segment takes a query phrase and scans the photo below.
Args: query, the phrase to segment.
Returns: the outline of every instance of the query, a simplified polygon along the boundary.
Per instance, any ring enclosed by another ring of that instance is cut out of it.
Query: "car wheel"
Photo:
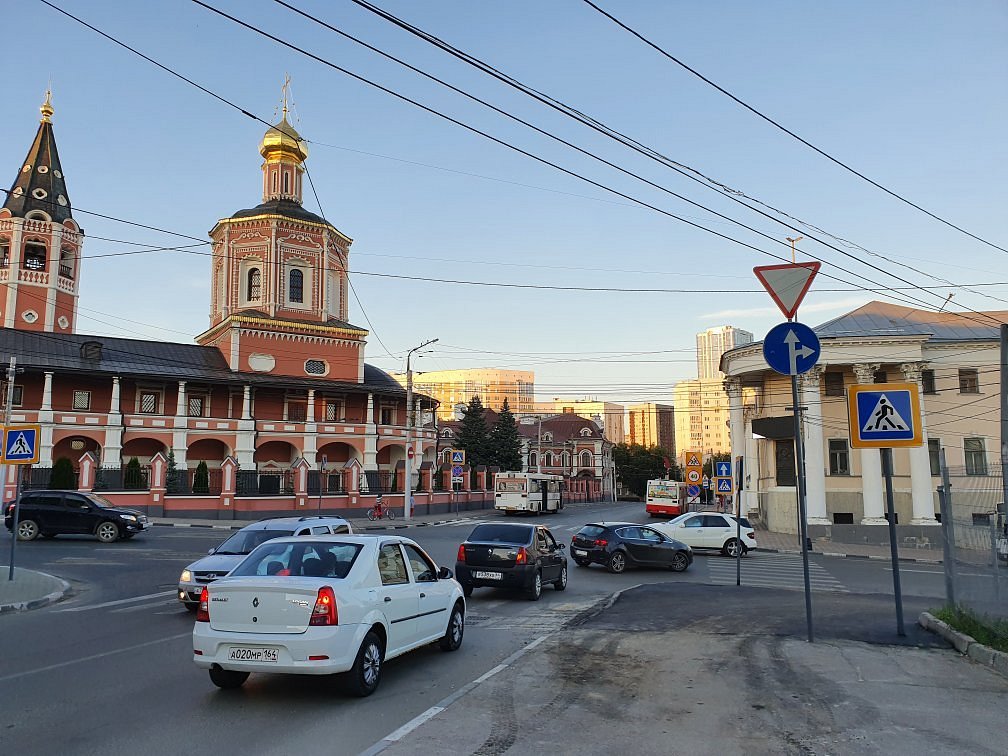
[[[617,550],[612,553],[607,565],[607,569],[612,573],[619,574],[625,571],[627,563],[625,554],[621,551]]]
[[[18,522],[17,535],[19,541],[29,541],[33,540],[39,536],[39,528],[36,522],[30,519],[25,519]]]
[[[209,675],[212,682],[218,687],[222,689],[235,689],[241,687],[249,677],[249,672],[230,670],[226,670],[217,665],[212,665],[209,671]]]
[[[464,596],[467,598],[471,597],[474,589],[474,585],[465,582],[462,586]]]
[[[740,551],[744,555],[747,549],[736,538],[730,538],[724,545],[722,549],[723,554],[730,557],[735,558],[739,555]]]
[[[560,577],[553,583],[555,590],[562,591],[566,589],[568,577],[568,570],[566,565],[564,565],[561,570]]]
[[[542,578],[541,571],[537,569],[530,586],[527,590],[527,596],[529,600],[536,601],[541,597],[542,591]]]
[[[119,528],[114,522],[108,521],[104,521],[97,526],[95,533],[98,540],[104,543],[111,543],[119,539],[121,534]]]
[[[442,651],[450,652],[458,649],[462,643],[464,632],[464,612],[460,602],[455,604],[451,614],[445,634],[440,641],[440,647]]]
[[[679,551],[674,554],[671,563],[671,569],[675,572],[683,572],[687,570],[690,564],[687,555],[684,551]]]
[[[582,560],[576,559],[575,562],[579,568],[580,567],[585,568],[589,567],[590,563],[590,562]]]
[[[366,635],[358,652],[354,665],[349,673],[349,688],[353,694],[362,697],[370,696],[377,688],[381,679],[383,663],[383,647],[380,637],[373,631],[369,631]]]

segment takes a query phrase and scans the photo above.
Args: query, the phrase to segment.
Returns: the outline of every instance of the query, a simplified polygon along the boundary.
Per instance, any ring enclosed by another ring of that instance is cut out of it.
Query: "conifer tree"
[[[504,403],[494,427],[490,434],[490,464],[495,465],[503,471],[518,471],[522,470],[521,451],[521,442],[515,419],[510,410],[506,397]]]
[[[490,447],[488,430],[486,426],[485,412],[483,404],[478,396],[474,396],[469,404],[461,425],[457,438],[456,446],[466,451],[466,462],[473,470],[478,465],[489,463],[488,454]]]

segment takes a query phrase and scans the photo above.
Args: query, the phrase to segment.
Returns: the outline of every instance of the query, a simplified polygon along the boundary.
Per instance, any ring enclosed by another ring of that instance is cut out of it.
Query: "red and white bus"
[[[686,509],[686,483],[665,479],[657,479],[647,481],[646,498],[646,512],[653,517],[665,516],[674,517],[684,513]]]

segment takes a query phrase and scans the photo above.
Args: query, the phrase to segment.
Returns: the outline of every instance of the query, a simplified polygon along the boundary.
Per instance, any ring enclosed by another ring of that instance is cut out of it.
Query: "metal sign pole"
[[[955,533],[952,496],[951,487],[945,455],[945,450],[943,446],[939,451],[940,467],[942,482],[940,501],[942,507],[941,512],[943,536],[943,555],[947,600],[950,607],[955,607],[955,586],[957,582],[957,576],[955,551]]]
[[[20,502],[22,465],[15,465],[16,491],[14,509],[12,521],[12,533],[10,549],[9,581],[14,581],[15,561],[15,552],[17,540]]]
[[[898,635],[902,637],[905,635],[898,556],[896,540],[894,502],[892,475],[892,448],[885,447],[881,449],[882,467],[885,483],[889,535],[894,589],[897,618],[897,627]]]
[[[804,460],[801,433],[801,424],[797,374],[791,374],[793,406],[797,484],[799,519],[805,595],[808,642],[814,642],[808,548],[806,505],[806,494]]]

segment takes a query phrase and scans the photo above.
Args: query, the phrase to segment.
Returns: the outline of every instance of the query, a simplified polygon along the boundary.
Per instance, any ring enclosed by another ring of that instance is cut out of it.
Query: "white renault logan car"
[[[415,542],[405,537],[335,535],[277,538],[258,546],[227,576],[203,588],[193,633],[193,660],[199,667],[208,668],[212,682],[222,688],[241,687],[251,672],[298,674],[346,673],[349,690],[361,696],[371,695],[380,683],[384,661],[436,641],[444,651],[455,651],[462,643],[466,608],[462,588],[447,568],[439,568]]]
[[[757,548],[755,531],[748,519],[744,517],[738,522],[733,515],[710,511],[687,512],[668,522],[654,525],[653,527],[668,536],[688,544],[692,549],[715,549],[730,557],[737,557],[740,549],[743,556],[751,549]]]

